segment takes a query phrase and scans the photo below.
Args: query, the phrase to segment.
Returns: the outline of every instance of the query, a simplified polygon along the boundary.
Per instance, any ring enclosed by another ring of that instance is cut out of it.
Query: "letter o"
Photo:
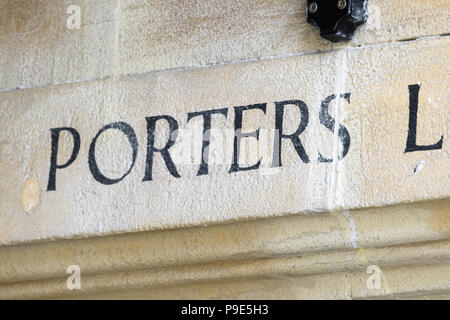
[[[137,138],[135,132],[131,126],[124,122],[116,122],[105,126],[100,130],[92,141],[89,150],[88,161],[90,170],[94,178],[99,182],[106,185],[110,185],[115,184],[119,182],[125,178],[131,171],[134,167],[137,156],[138,149],[138,145]],[[97,140],[102,133],[110,129],[116,129],[122,131],[127,137],[132,148],[132,156],[133,160],[131,165],[127,172],[121,177],[117,179],[111,179],[104,176],[100,171],[97,165],[95,158],[95,148]]]

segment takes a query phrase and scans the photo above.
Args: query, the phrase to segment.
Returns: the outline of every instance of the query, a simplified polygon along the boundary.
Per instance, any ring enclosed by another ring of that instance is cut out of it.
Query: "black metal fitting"
[[[351,40],[358,26],[366,22],[368,17],[368,0],[307,0],[307,21],[318,28],[322,37],[333,42]]]

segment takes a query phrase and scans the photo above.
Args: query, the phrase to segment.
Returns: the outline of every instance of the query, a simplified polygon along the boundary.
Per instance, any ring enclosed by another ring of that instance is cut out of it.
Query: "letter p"
[[[72,164],[76,159],[80,149],[80,136],[78,132],[74,128],[66,127],[56,128],[50,129],[51,133],[51,152],[50,165],[49,178],[48,182],[47,191],[52,191],[56,190],[56,170],[65,168]],[[59,139],[61,131],[68,131],[72,135],[74,142],[72,153],[68,161],[64,164],[57,164],[58,149],[59,143]]]

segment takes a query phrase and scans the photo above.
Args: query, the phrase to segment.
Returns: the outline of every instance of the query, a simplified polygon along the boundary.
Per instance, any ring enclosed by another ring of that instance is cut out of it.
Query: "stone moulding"
[[[79,240],[66,240],[0,247],[0,260],[9,262],[0,265],[0,298],[48,298],[121,297],[171,298],[170,294],[177,293],[174,297],[185,298],[197,287],[199,298],[225,298],[230,296],[218,294],[217,280],[244,298],[348,298],[393,297],[442,294],[450,292],[450,228],[449,199],[346,212],[324,213],[311,216],[296,216],[273,218],[215,226],[138,233]],[[366,290],[363,280],[367,278],[366,268],[370,265],[375,265],[385,272],[385,285],[378,291]],[[66,287],[66,267],[75,263],[82,269],[82,291],[68,291]],[[299,291],[292,291],[286,281],[273,279],[288,279],[308,286]],[[280,285],[288,286],[286,293],[264,289]],[[241,292],[235,281],[246,284],[248,292]],[[325,286],[325,279],[334,283],[330,288]],[[355,230],[350,226],[349,217],[354,221]],[[351,238],[356,236],[356,244]]]

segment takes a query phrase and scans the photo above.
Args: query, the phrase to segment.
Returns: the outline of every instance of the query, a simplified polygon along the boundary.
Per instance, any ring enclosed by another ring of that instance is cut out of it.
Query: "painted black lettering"
[[[334,94],[322,101],[321,107],[319,115],[320,123],[323,125],[333,133],[335,129],[335,119],[333,119],[329,113],[329,106],[332,101],[336,99],[336,95]],[[341,143],[342,147],[341,151],[338,157],[338,160],[342,160],[347,154],[349,152],[351,141],[350,135],[346,127],[339,123],[338,136]],[[318,159],[319,162],[332,162],[334,159],[326,158],[319,152]],[[351,93],[340,94],[340,98],[345,99],[349,104]]]
[[[253,137],[259,140],[259,135],[260,129],[257,129],[256,131],[248,133],[242,133],[242,126],[243,112],[246,111],[256,109],[262,110],[265,115],[267,104],[265,103],[263,104],[257,104],[246,106],[234,107],[235,113],[235,126],[234,147],[232,163],[229,173],[237,172],[241,171],[254,170],[258,169],[261,163],[261,158],[254,166],[244,167],[240,167],[239,163],[240,155],[240,147],[241,139],[247,137]]]
[[[67,127],[63,127],[61,128],[56,128],[50,129],[51,133],[51,150],[50,167],[49,178],[48,182],[47,191],[52,191],[56,190],[56,170],[65,168],[69,166],[74,162],[78,155],[80,148],[80,136],[77,130],[73,128]],[[57,159],[59,143],[59,139],[61,131],[67,131],[72,135],[74,143],[72,153],[69,159],[65,164],[59,165],[57,163]]]
[[[409,111],[409,125],[405,153],[418,151],[437,150],[442,149],[443,145],[444,136],[442,135],[440,140],[436,143],[432,145],[417,145],[417,123],[418,105],[419,97],[420,85],[417,84],[409,86],[409,96],[410,100]]]
[[[206,111],[188,113],[187,121],[189,122],[192,118],[199,116],[203,116],[203,132],[202,153],[202,157],[200,166],[198,172],[197,176],[204,175],[208,174],[209,170],[208,166],[209,152],[210,139],[211,119],[213,114],[222,114],[226,119],[228,112],[228,108],[222,109],[210,110]]]
[[[173,177],[180,178],[174,163],[169,153],[169,149],[173,146],[176,140],[179,126],[177,121],[173,117],[166,115],[161,115],[163,116],[146,117],[147,125],[147,155],[146,162],[145,175],[142,181],[152,181],[153,158],[155,153],[160,153],[162,156],[168,169]],[[156,123],[160,120],[164,120],[168,122],[170,131],[168,140],[166,144],[163,148],[157,148],[154,146],[155,142],[156,132]]]
[[[131,126],[124,122],[115,122],[117,123],[112,123],[104,127],[100,130],[92,141],[90,146],[88,158],[89,167],[94,179],[102,184],[109,185],[115,184],[123,180],[131,171],[135,164],[137,156],[138,148],[138,144],[136,134]],[[115,129],[120,131],[124,133],[127,137],[132,148],[132,163],[130,167],[126,173],[121,177],[117,179],[112,179],[108,178],[101,173],[98,167],[95,157],[95,149],[97,140],[103,132],[110,129]]]
[[[306,128],[309,122],[309,114],[307,105],[303,101],[297,100],[288,100],[290,101],[275,102],[276,113],[275,126],[275,130],[274,151],[273,156],[272,167],[278,167],[282,166],[281,152],[282,150],[282,139],[290,139],[295,149],[301,160],[305,163],[309,163],[309,158],[305,150],[299,137]],[[284,109],[286,105],[294,105],[298,107],[300,111],[301,115],[301,120],[298,128],[294,133],[289,135],[283,134]]]

